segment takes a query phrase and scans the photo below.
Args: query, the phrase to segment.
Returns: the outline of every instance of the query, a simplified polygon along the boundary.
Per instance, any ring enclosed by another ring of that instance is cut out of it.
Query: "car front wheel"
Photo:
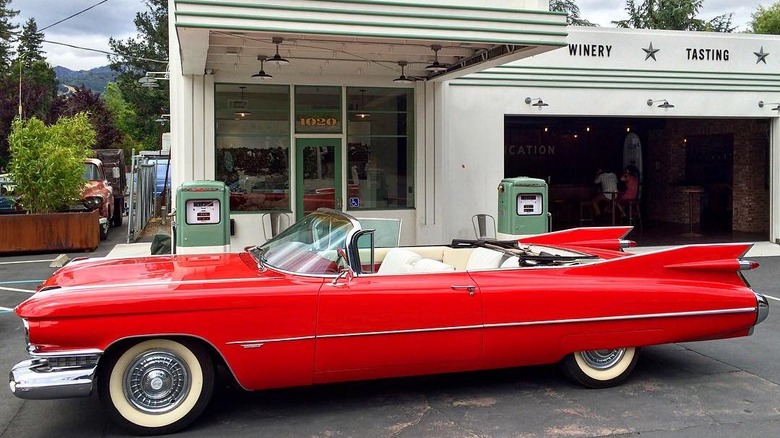
[[[106,362],[101,365],[98,384],[100,398],[114,422],[133,433],[143,435],[168,434],[184,428],[198,417],[205,408],[213,392],[214,380],[214,366],[206,349],[196,342],[164,339],[154,339],[138,343],[105,358]]]
[[[577,383],[590,388],[605,388],[615,386],[624,381],[633,370],[638,360],[638,348],[627,348],[595,350],[576,352],[567,356],[562,362],[562,366],[566,375]]]

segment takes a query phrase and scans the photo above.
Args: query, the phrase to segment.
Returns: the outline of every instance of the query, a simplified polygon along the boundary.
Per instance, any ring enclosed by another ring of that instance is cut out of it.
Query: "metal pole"
[[[23,56],[20,56],[19,61],[19,93],[18,114],[20,119],[22,119],[23,115],[22,100],[22,68],[23,64],[22,62]]]
[[[128,224],[127,243],[131,243],[131,238],[134,238],[134,232],[133,234],[134,224],[134,202],[136,171],[136,159],[135,150],[133,147],[132,151],[131,162],[131,177],[130,186],[129,201],[128,220]]]

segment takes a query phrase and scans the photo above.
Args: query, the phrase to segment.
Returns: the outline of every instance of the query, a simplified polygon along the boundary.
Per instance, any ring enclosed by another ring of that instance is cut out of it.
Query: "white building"
[[[576,212],[570,204],[591,184],[596,165],[621,171],[626,133],[637,133],[642,142],[644,219],[681,224],[699,222],[699,214],[688,215],[691,199],[681,187],[704,187],[704,195],[693,200],[704,225],[729,226],[729,230],[764,233],[771,240],[778,238],[777,184],[780,102],[780,38],[764,36],[565,27],[565,16],[547,11],[547,2],[528,0],[454,1],[366,0],[324,1],[170,0],[171,112],[173,187],[187,180],[224,179],[232,187],[233,248],[257,242],[263,212],[289,212],[294,217],[319,206],[337,206],[359,217],[403,218],[402,244],[443,242],[455,237],[473,237],[472,215],[497,212],[496,184],[506,176],[528,175],[550,180],[553,222],[577,222]],[[290,62],[278,66],[275,54]],[[403,75],[414,82],[393,81]]]

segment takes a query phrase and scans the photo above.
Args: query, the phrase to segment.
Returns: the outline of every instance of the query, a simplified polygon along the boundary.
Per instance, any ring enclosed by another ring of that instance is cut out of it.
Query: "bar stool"
[[[642,224],[641,211],[640,206],[639,199],[633,199],[628,201],[627,202],[627,213],[628,221],[629,225],[634,225],[635,221],[641,230]]]
[[[586,221],[592,224],[594,219],[593,215],[592,206],[592,201],[579,201],[579,220],[581,227]]]

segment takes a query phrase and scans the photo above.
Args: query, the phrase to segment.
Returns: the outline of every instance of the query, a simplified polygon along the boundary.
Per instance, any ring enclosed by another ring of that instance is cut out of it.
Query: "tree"
[[[750,23],[750,32],[757,34],[767,34],[780,35],[780,2],[777,2],[767,8],[760,6],[758,8],[752,15],[752,20]]]
[[[46,119],[57,91],[57,81],[55,72],[45,60],[35,60],[28,63],[25,59],[18,58],[13,62],[9,77],[12,83],[21,85],[22,118],[38,117],[40,119]],[[14,98],[18,100],[19,96],[18,86],[14,92]]]
[[[140,142],[143,150],[154,150],[160,148],[159,126],[155,123],[162,113],[169,112],[169,91],[167,81],[161,81],[160,88],[152,89],[141,87],[137,80],[149,72],[167,71],[168,47],[168,0],[143,0],[149,11],[136,14],[134,22],[139,33],[138,37],[121,41],[111,38],[109,44],[113,52],[117,54],[109,56],[110,68],[119,73],[117,84],[125,101],[135,110],[135,114],[128,117],[129,134]]]
[[[59,96],[53,103],[48,120],[52,122],[63,117],[74,117],[78,114],[86,114],[96,134],[94,145],[95,149],[113,148],[121,139],[122,135],[113,123],[113,115],[99,95],[82,86],[75,90],[72,94]]]
[[[13,123],[9,141],[12,158],[9,169],[11,179],[16,183],[15,194],[20,197],[25,209],[32,213],[49,213],[65,210],[71,204],[77,201],[84,184],[83,174],[84,170],[83,161],[91,155],[91,148],[95,141],[95,134],[85,114],[79,114],[71,118],[61,118],[55,125],[47,126],[39,119],[33,118],[26,121],[18,118]]]
[[[629,18],[625,20],[613,21],[612,23],[621,28],[678,30],[700,31],[731,32],[737,28],[731,24],[733,14],[724,14],[707,21],[697,18],[698,13],[701,8],[703,0],[644,0],[639,6],[632,0],[627,0],[626,8]]]
[[[567,24],[577,26],[597,26],[593,23],[580,17],[580,10],[575,1],[576,0],[549,0],[549,11],[567,12]]]
[[[19,11],[10,9],[11,0],[0,0],[0,73],[7,71],[13,56],[13,51],[11,45],[15,38],[15,33],[18,25],[12,23],[11,19],[17,15]]]
[[[10,77],[13,82],[21,84],[22,118],[37,117],[41,119],[47,119],[52,102],[56,96],[58,83],[54,69],[49,66],[44,55],[42,44],[45,36],[39,31],[35,20],[31,18],[23,26],[22,31],[18,39],[17,56],[12,66]]]
[[[43,52],[42,45],[44,38],[44,34],[39,32],[35,19],[31,18],[24,24],[19,39],[19,44],[17,48],[18,59],[22,60],[24,67],[30,67],[35,61],[46,61]]]
[[[106,106],[113,116],[114,123],[121,134],[118,146],[123,149],[126,157],[130,157],[134,148],[136,148],[138,142],[135,137],[139,134],[135,132],[132,124],[137,114],[123,97],[121,91],[115,82],[109,82],[101,96]]]

